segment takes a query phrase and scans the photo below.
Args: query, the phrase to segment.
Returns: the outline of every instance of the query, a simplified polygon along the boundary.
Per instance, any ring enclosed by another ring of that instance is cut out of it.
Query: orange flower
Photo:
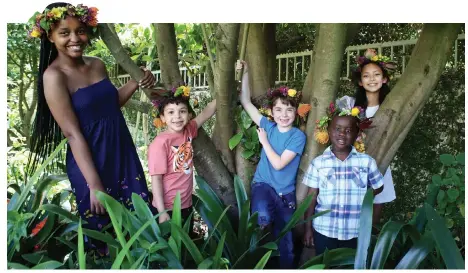
[[[33,236],[37,235],[44,226],[48,218],[47,216],[45,219],[44,219],[40,222],[32,229],[31,236]]]
[[[94,7],[89,7],[91,8],[88,8],[89,15],[94,16],[96,16],[98,11],[98,8]]]
[[[297,110],[298,115],[304,118],[310,110],[311,109],[311,105],[309,104],[300,104]]]
[[[159,118],[155,118],[153,121],[153,125],[157,128],[159,129],[163,127],[166,124]]]
[[[95,18],[90,19],[87,23],[88,25],[92,27],[96,27],[98,23],[97,19]]]
[[[314,133],[315,139],[318,143],[323,144],[327,144],[329,140],[329,136],[327,131],[326,130],[316,129]]]

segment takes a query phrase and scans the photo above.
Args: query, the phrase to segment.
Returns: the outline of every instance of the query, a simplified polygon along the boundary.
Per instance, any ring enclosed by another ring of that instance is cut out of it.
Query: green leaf
[[[271,250],[267,252],[256,265],[254,268],[255,269],[263,269],[266,264],[268,261],[271,255],[272,251],[273,250]]]
[[[445,191],[441,189],[440,191],[439,189],[439,192],[437,196],[437,201],[439,204],[444,202],[445,196]]]
[[[447,195],[449,199],[449,200],[454,201],[457,199],[460,194],[458,189],[454,188],[451,188],[447,190]]]
[[[30,269],[30,268],[22,264],[18,263],[14,263],[8,262],[7,265],[10,269]]]
[[[442,179],[440,175],[433,175],[432,178],[432,183],[434,183],[434,185],[439,186],[442,184]]]
[[[243,136],[243,133],[241,132],[235,135],[231,138],[229,140],[229,146],[230,150],[233,150],[240,142]]]
[[[464,204],[460,204],[459,207],[460,212],[463,217],[465,217],[465,204],[463,203]]]
[[[59,175],[51,175],[37,183],[35,187],[36,187],[36,195],[35,195],[31,209],[32,212],[36,211],[36,210],[42,202],[45,192],[48,188],[61,181],[67,180],[68,176],[66,174],[63,174]]]
[[[371,264],[369,269],[384,269],[384,265],[393,246],[395,240],[401,229],[404,225],[404,223],[392,221],[388,221],[384,226],[380,232],[376,245],[375,245]]]
[[[137,269],[141,269],[142,263],[143,265],[144,260],[147,256],[149,254],[145,253],[144,254],[140,256],[140,258],[129,268],[132,270]]]
[[[155,238],[159,239],[161,235],[161,233],[158,225],[155,220],[151,211],[147,204],[140,195],[136,194],[137,193],[132,193],[132,202],[135,209],[136,215],[144,222],[149,221],[147,220],[152,220],[151,224],[151,228],[153,232]]]
[[[465,154],[463,153],[461,153],[457,155],[456,158],[457,162],[461,164],[461,165],[465,165]]]
[[[171,227],[173,227],[175,232],[177,232],[180,237],[182,241],[193,258],[196,264],[200,264],[204,260],[202,255],[200,251],[199,251],[197,247],[187,233],[181,228],[172,222],[171,223]]]
[[[22,257],[25,260],[33,264],[38,264],[41,262],[43,262],[51,260],[47,255],[46,257],[47,251],[43,250],[45,251],[40,251],[33,253],[23,254]]]
[[[312,269],[310,270],[319,269],[325,269],[325,264],[316,264],[318,265],[314,265],[307,268],[305,269]]]
[[[276,250],[278,249],[278,245],[274,242],[269,242],[265,244],[260,247],[271,250]]]
[[[247,113],[245,110],[243,110],[240,115],[242,123],[244,129],[248,129],[252,123],[252,119],[251,118]]]
[[[234,186],[236,198],[237,203],[239,211],[239,217],[241,217],[242,213],[242,206],[248,199],[247,193],[245,189],[244,184],[240,177],[237,175],[235,175],[234,180]]]
[[[150,62],[153,61],[153,57],[148,55],[144,55],[143,57],[142,55],[142,61],[146,62]]]
[[[244,159],[248,159],[254,155],[255,155],[255,152],[251,150],[244,150],[241,154],[241,155]]]
[[[440,217],[430,205],[425,204],[425,209],[428,220],[428,224],[431,229],[432,235],[439,249],[447,269],[465,269],[463,258],[450,232],[445,225],[445,221]]]
[[[449,154],[443,154],[441,155],[440,156],[440,160],[444,166],[448,166],[453,165],[451,164],[455,161],[455,157],[453,155]]]
[[[173,250],[178,258],[180,259],[181,257],[181,239],[179,235],[176,231],[174,227],[176,226],[181,228],[182,226],[181,209],[181,202],[180,191],[177,191],[176,196],[174,200],[172,212],[171,223],[171,238],[173,238],[177,250]]]
[[[82,230],[83,234],[97,240],[99,240],[105,243],[109,246],[115,247],[116,248],[120,247],[120,245],[110,234],[106,233],[104,233],[94,230],[82,228]]]
[[[360,221],[360,226],[359,230],[357,250],[355,260],[354,269],[366,269],[368,251],[370,243],[372,226],[373,204],[373,189],[368,189],[364,198],[363,203],[361,208]]]
[[[450,218],[446,218],[445,221],[446,219],[445,223],[447,228],[452,228],[454,224],[454,220]]]
[[[76,215],[74,215],[68,211],[57,205],[53,204],[45,204],[41,206],[41,209],[46,211],[63,217],[73,222],[78,222],[80,219],[80,217]],[[86,221],[84,221],[82,222],[86,223]]]
[[[421,239],[414,243],[412,247],[408,251],[400,261],[394,269],[417,269],[422,261],[424,260],[434,247],[434,241],[430,233],[426,233]]]
[[[211,257],[207,258],[203,261],[203,262],[198,265],[198,269],[210,269],[211,265],[212,267],[213,262],[213,258]]]
[[[65,245],[67,245],[70,249],[74,251],[78,251],[78,249],[77,245],[76,245],[69,241],[61,237],[55,237],[55,239],[59,241]]]
[[[120,269],[121,266],[125,256],[129,257],[133,257],[130,253],[130,248],[140,235],[152,222],[151,218],[150,220],[146,221],[144,225],[140,227],[140,229],[132,236],[128,242],[126,242],[122,249],[117,256],[112,265],[111,269]],[[132,261],[130,263],[134,265],[135,265],[136,262]],[[154,218],[158,217],[159,216],[154,216]]]
[[[213,260],[213,269],[218,269],[220,266],[221,257],[223,250],[226,237],[226,230],[222,235],[217,247],[215,253]]]
[[[64,264],[59,262],[51,260],[40,264],[33,267],[30,269],[54,269],[58,268]]]
[[[114,206],[116,205],[111,202],[110,205],[106,197],[110,198],[115,201],[113,198],[102,192],[97,192],[96,195],[99,201],[104,200],[104,206],[106,209],[111,220],[115,233],[122,248],[126,246],[125,236],[122,231],[122,221],[120,217],[120,221],[119,223],[118,217],[114,211],[116,208],[118,211],[119,207]],[[132,264],[136,263],[135,262],[132,256],[127,252],[126,252],[128,260]],[[119,214],[122,215],[122,213]]]
[[[86,255],[84,251],[84,243],[83,236],[81,219],[79,220],[78,233],[78,254],[79,268],[82,270],[86,269]]]

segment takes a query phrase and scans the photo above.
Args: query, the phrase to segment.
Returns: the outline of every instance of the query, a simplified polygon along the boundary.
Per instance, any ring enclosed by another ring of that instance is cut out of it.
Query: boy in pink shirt
[[[185,222],[192,211],[193,167],[193,156],[192,141],[197,135],[198,129],[216,112],[216,100],[211,101],[201,113],[193,119],[189,121],[189,100],[190,92],[189,88],[182,86],[171,92],[160,101],[154,102],[158,108],[160,117],[162,121],[168,127],[165,131],[158,134],[150,145],[148,151],[148,156],[149,172],[151,179],[153,197],[152,204],[159,212],[170,210],[159,215],[159,223],[170,220],[175,197],[179,190],[181,198],[182,217]]]

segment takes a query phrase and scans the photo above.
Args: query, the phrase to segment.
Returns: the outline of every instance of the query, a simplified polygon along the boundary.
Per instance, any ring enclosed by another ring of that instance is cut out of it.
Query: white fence
[[[398,64],[398,69],[395,75],[397,77],[403,73],[411,55],[413,49],[418,39],[412,40],[406,40],[362,45],[350,46],[345,49],[345,55],[344,60],[346,63],[346,70],[343,69],[341,80],[349,80],[353,65],[355,65],[355,57],[363,54],[366,49],[371,48],[377,49],[378,53],[384,55],[388,56]],[[306,51],[302,52],[281,54],[276,56],[277,70],[277,77],[275,81],[278,84],[297,80],[301,80],[305,78],[309,69],[313,51]],[[191,86],[194,91],[206,90],[209,88],[206,73],[200,73],[190,77],[186,67],[180,69],[182,76],[184,82]],[[454,46],[454,53],[448,64],[457,67],[460,58],[464,58],[464,56],[460,56],[458,48],[464,46],[465,34],[460,34],[457,39]],[[123,85],[131,78],[128,74],[126,75],[120,75],[116,77],[118,84]],[[152,72],[159,81],[161,71],[157,70]]]

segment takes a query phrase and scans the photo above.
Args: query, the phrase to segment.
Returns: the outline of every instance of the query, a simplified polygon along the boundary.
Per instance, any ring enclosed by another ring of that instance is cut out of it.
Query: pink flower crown
[[[359,72],[361,72],[362,67],[368,64],[369,63],[374,63],[378,65],[384,70],[386,71],[390,78],[395,72],[397,67],[397,64],[390,59],[389,57],[383,55],[379,55],[377,54],[375,49],[367,49],[363,56],[358,56],[356,57],[356,61],[358,65],[357,70]]]
[[[99,10],[95,7],[89,7],[79,4],[76,7],[70,4],[66,6],[62,7],[55,7],[51,9],[45,9],[43,13],[36,12],[29,21],[32,25],[32,26],[27,35],[32,38],[40,38],[47,34],[53,25],[54,24],[62,19],[64,19],[68,16],[73,16],[78,18],[82,22],[88,26],[92,28],[95,33],[98,22],[96,17]]]

